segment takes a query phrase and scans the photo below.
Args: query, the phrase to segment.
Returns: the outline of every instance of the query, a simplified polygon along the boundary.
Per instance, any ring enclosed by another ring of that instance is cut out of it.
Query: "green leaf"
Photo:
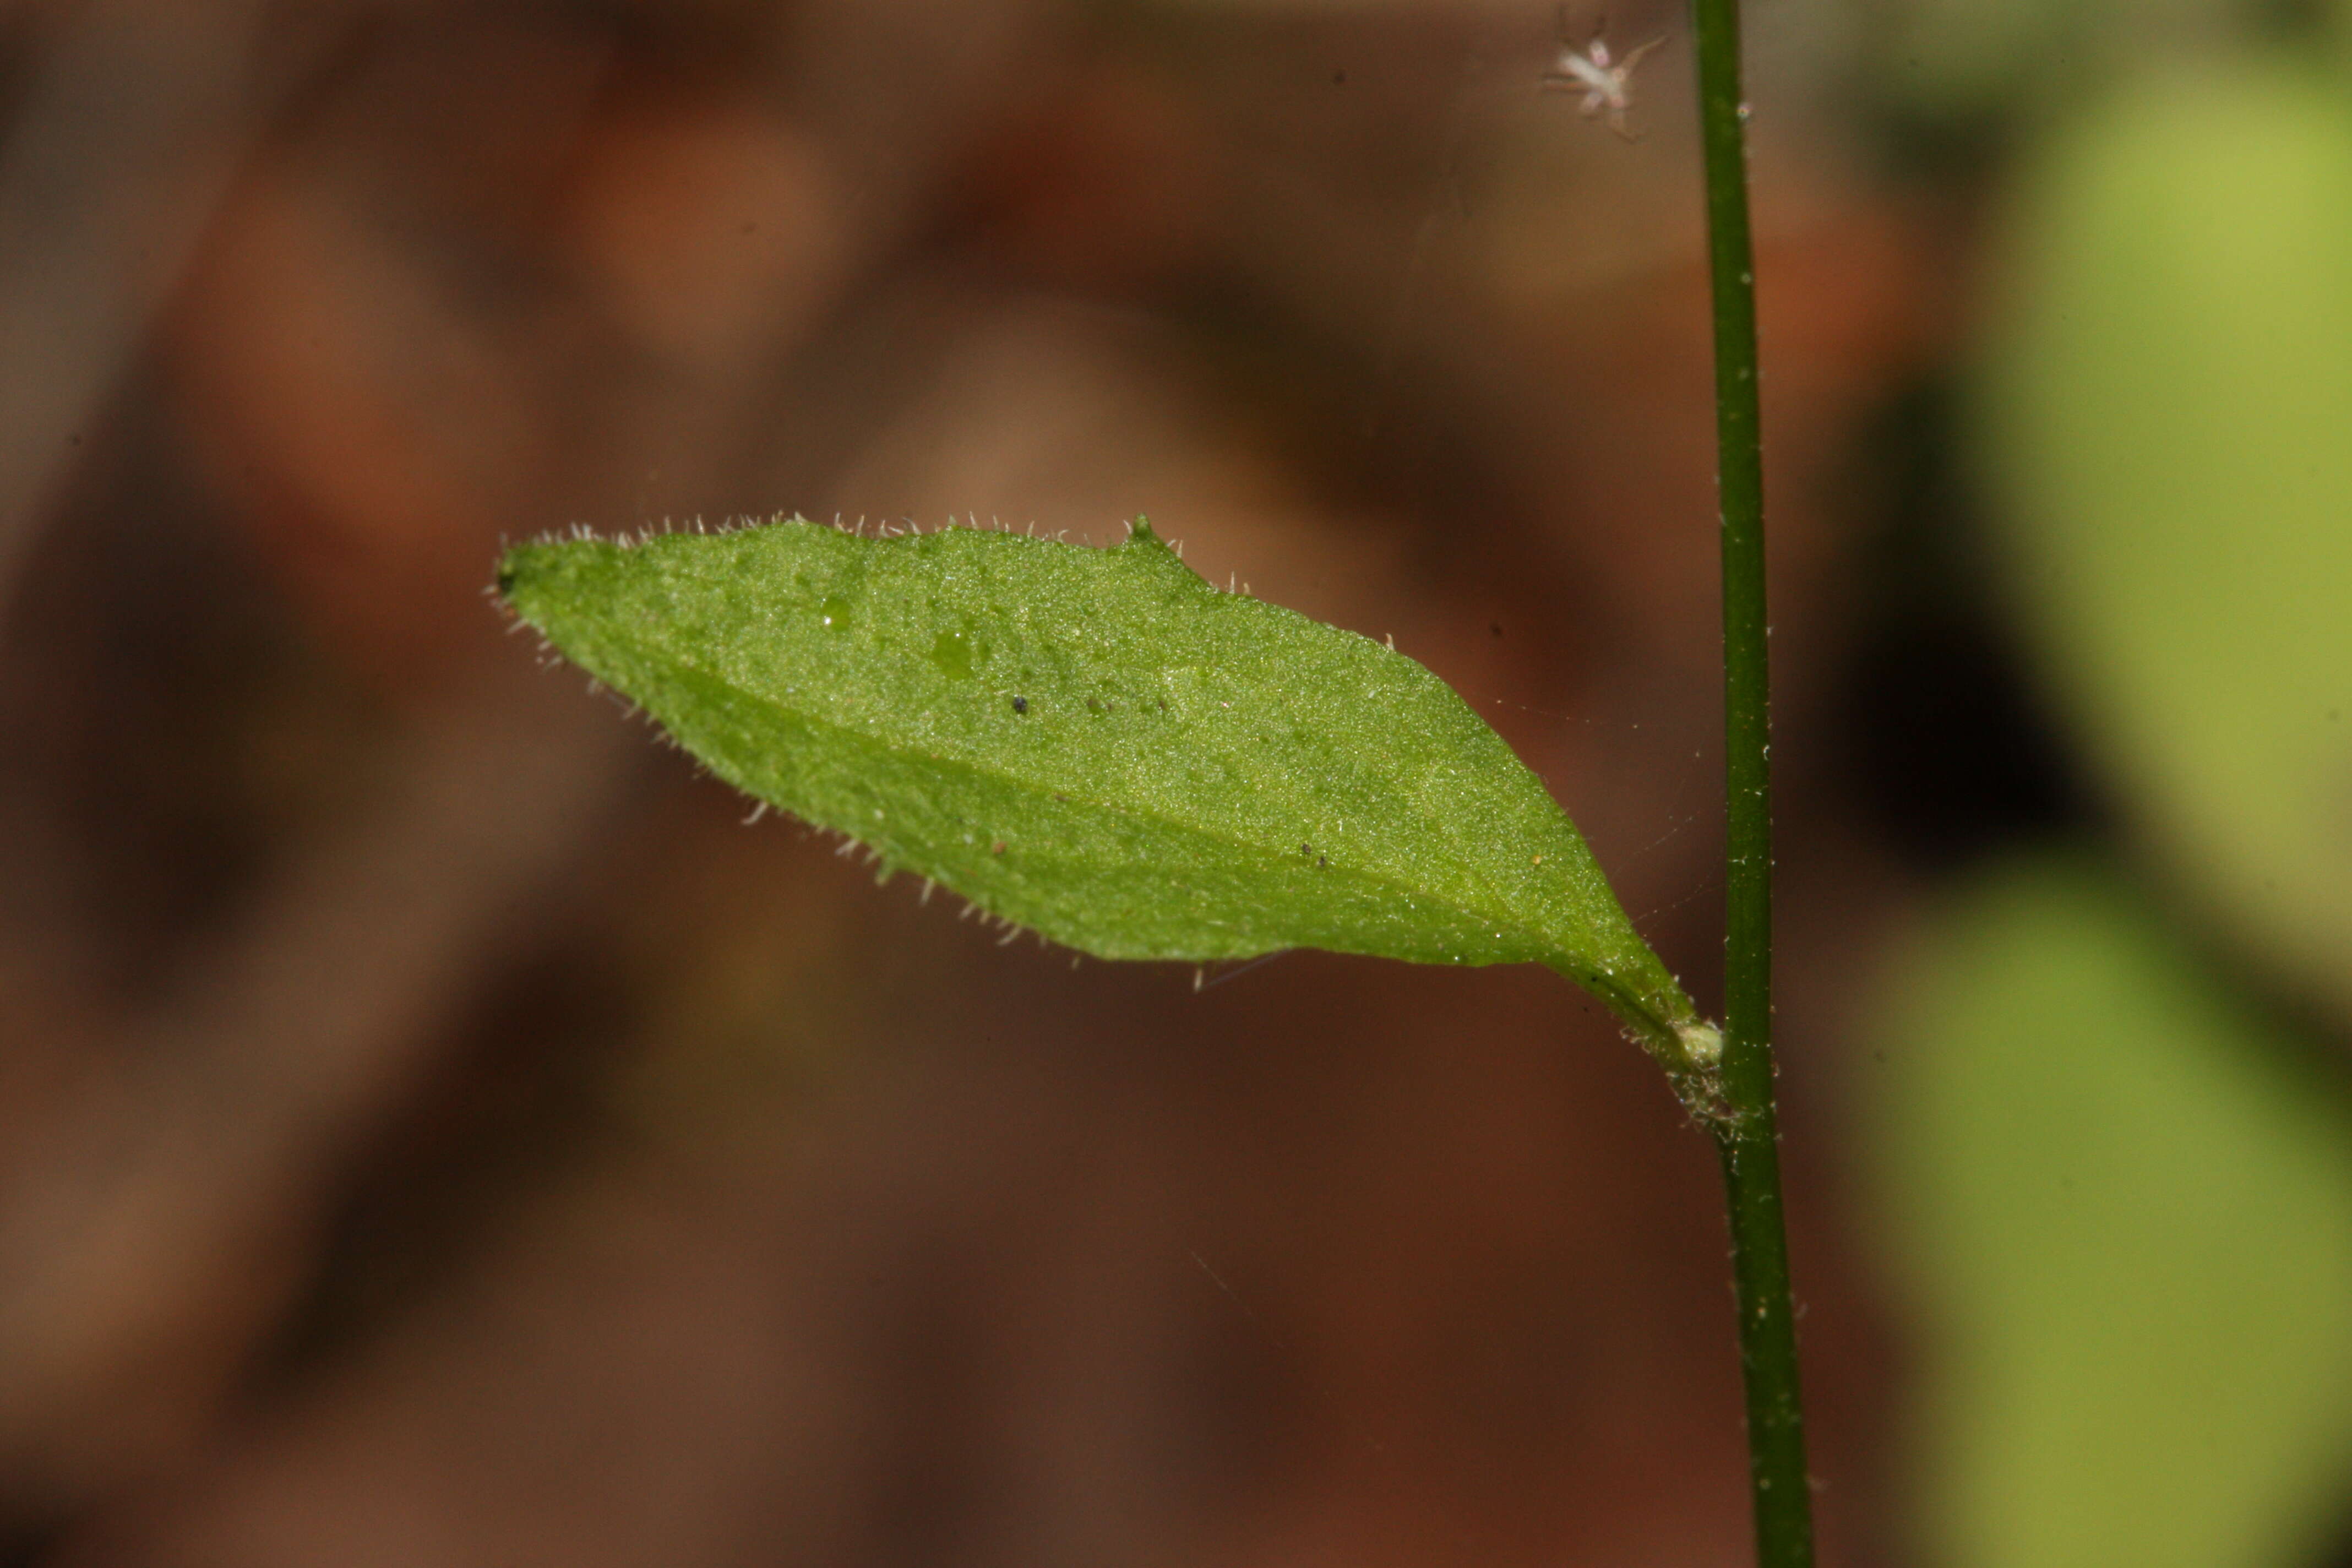
[[[1865,1191],[1875,1190],[1878,1249],[1905,1294],[1915,1341],[1912,1463],[1922,1558],[1958,1568],[2252,1568],[2325,1561],[2352,1471],[2352,1130],[2317,1046],[2227,984],[2114,869],[2065,856],[2041,855],[1989,870],[1922,923],[1863,1037],[1877,1067],[1858,1077]]]
[[[1442,964],[1541,962],[1589,987],[1675,1073],[1708,1067],[1717,1038],[1628,921],[1574,826],[1500,738],[1427,668],[1378,643],[1206,584],[1142,523],[1121,546],[1096,551],[1010,533],[960,530],[874,541],[797,520],[729,533],[530,543],[507,555],[499,587],[511,607],[576,663],[640,704],[716,773],[752,795],[867,846],[882,866],[939,882],[989,913],[1102,958],[1213,961],[1306,946]]]
[[[2286,59],[2222,57],[2189,73],[2156,72],[2118,88],[2026,163],[1980,402],[2002,568],[2023,626],[2101,785],[2197,912],[2294,990],[2352,1016],[2352,531],[2345,525],[2352,484],[2352,110],[2340,84]]]

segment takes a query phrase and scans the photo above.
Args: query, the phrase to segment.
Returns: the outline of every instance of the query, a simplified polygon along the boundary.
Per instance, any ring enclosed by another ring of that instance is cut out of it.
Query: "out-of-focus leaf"
[[[798,521],[729,533],[527,544],[507,556],[499,584],[509,605],[572,660],[646,708],[687,748],[739,788],[868,846],[884,867],[938,881],[990,913],[1100,957],[1209,961],[1306,946],[1444,964],[1542,962],[1593,990],[1675,1070],[1709,1058],[1717,1038],[1627,920],[1572,824],[1495,732],[1427,668],[1370,640],[1205,584],[1143,525],[1121,546],[1096,551],[1013,534],[961,530],[875,541]]]
[[[1884,1245],[1901,1270],[1922,1351],[1916,1456],[1928,1559],[1953,1568],[2265,1568],[2318,1560],[2352,1476],[2352,1125],[2299,1045],[2246,1011],[2105,873],[2063,860],[2009,868],[1980,886],[1927,931],[1874,1028],[1866,1115]]]
[[[2277,10],[2260,0],[1872,0],[1854,7],[1876,38],[1877,68],[1871,87],[1920,115],[1992,121],[2011,129],[2024,121],[2041,121],[2127,71],[2165,58],[2202,63],[2263,31],[2278,31]],[[2340,9],[2344,0],[2316,0],[2326,9]]]
[[[2239,943],[2296,984],[2352,1010],[2352,94],[2285,63],[2214,63],[2197,73],[2144,79],[2047,152],[2018,214],[1987,385],[1989,455],[2000,496],[2004,573],[2074,727],[2172,879],[2232,926]]]

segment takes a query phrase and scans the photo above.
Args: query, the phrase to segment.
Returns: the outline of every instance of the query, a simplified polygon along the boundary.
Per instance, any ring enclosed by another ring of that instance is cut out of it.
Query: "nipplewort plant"
[[[883,876],[905,870],[955,893],[1001,922],[1105,958],[1216,962],[1306,946],[1436,964],[1543,963],[1593,993],[1655,1060],[1720,1153],[1730,1220],[1759,1564],[1807,1568],[1812,1547],[1771,1089],[1769,723],[1756,339],[1736,0],[1696,0],[1695,14],[1717,352],[1728,788],[1726,1023],[1707,1023],[1633,927],[1574,826],[1503,741],[1433,673],[1391,647],[1203,582],[1139,520],[1123,543],[1101,550],[971,528],[870,539],[795,519],[729,532],[536,542],[509,552],[497,580],[504,603],[576,664],[641,706],[715,773],[752,795],[866,846]],[[1614,62],[1599,40],[1563,64],[1622,133],[1632,68],[1651,45]]]

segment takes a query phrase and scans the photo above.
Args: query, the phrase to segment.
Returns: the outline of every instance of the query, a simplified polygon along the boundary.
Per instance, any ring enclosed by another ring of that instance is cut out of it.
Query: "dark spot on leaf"
[[[1017,714],[1025,714],[1029,709],[1025,697],[1016,696],[1012,699],[1013,710]]]
[[[1004,841],[1000,839],[993,842],[991,847],[991,854],[996,856],[1002,856],[1005,851],[1007,847]]]
[[[518,574],[511,567],[502,566],[499,572],[496,584],[499,595],[502,597],[509,596],[516,583]]]

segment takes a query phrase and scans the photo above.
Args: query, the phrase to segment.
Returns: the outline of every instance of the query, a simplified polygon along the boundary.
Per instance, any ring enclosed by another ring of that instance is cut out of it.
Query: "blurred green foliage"
[[[2077,733],[2171,879],[2228,921],[2243,947],[2293,983],[2352,1011],[2352,93],[2306,68],[2269,61],[2143,80],[2049,148],[2025,190],[1988,386],[1989,449],[2013,595]]]
[[[1873,1083],[1877,1164],[1885,1182],[1883,1239],[1902,1271],[1925,1362],[1916,1442],[1930,1560],[1955,1568],[2218,1568],[2307,1563],[2339,1520],[2343,1482],[2352,1475],[2352,1142],[2340,1104],[2318,1094],[2294,1044],[2210,976],[2114,875],[2059,859],[2007,867],[1965,897],[1927,932],[1901,974]]]
[[[2234,38],[2252,33],[2319,32],[2334,21],[2340,7],[2330,0],[1908,0],[1875,11],[1877,91],[1898,100],[1908,115],[1929,121],[2042,121],[2158,58],[2200,59],[2227,54]]]
[[[1937,63],[1953,94],[1990,91],[2004,62],[2025,83],[2079,42],[2116,68],[2109,81],[2057,110],[2058,132],[2025,147],[1996,261],[1978,399],[1978,462],[1994,504],[1994,558],[2021,638],[2142,869],[2129,879],[2070,863],[2010,868],[1984,879],[1924,937],[1874,1033],[1886,1064],[1872,1114],[1887,1228],[1924,1333],[1925,1390],[1917,1457],[1930,1554],[1952,1568],[2125,1564],[2210,1568],[2306,1563],[2352,1509],[2352,1153],[2339,1057],[2304,1034],[2341,1035],[2352,1011],[2352,93],[2320,59],[2218,41],[2249,6],[2105,4],[1921,7],[1918,25],[1973,40]],[[2210,47],[2154,48],[2151,37],[2178,45],[2211,23]],[[2261,997],[2295,998],[2294,1026]]]

